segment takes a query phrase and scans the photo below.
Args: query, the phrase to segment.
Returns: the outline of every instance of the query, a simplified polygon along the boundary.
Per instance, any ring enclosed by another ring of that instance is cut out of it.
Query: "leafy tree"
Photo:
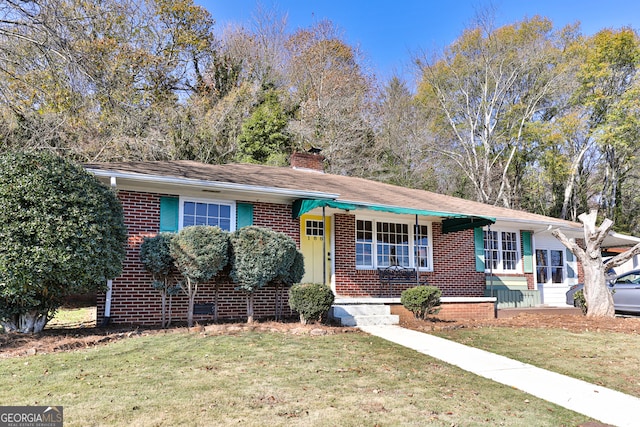
[[[153,281],[152,286],[161,293],[162,305],[162,316],[161,321],[162,327],[169,326],[171,322],[171,303],[172,297],[176,292],[176,287],[171,285],[169,280],[171,273],[174,268],[174,260],[170,252],[170,242],[174,235],[170,233],[161,233],[153,237],[145,237],[140,247],[140,259],[146,270],[152,274]],[[169,297],[168,320],[167,317],[167,295]]]
[[[187,320],[189,328],[193,326],[193,311],[195,298],[200,284],[212,281],[227,265],[229,260],[229,234],[218,227],[206,226],[190,226],[183,229],[171,239],[170,248],[170,254],[174,258],[176,266],[185,279],[180,285],[188,297],[188,315]],[[216,286],[216,308],[217,312],[217,284]]]
[[[370,156],[370,152],[373,148],[373,132],[370,125],[364,117],[369,109],[368,96],[372,87],[370,78],[365,72],[361,64],[361,55],[358,49],[346,43],[337,28],[329,21],[321,21],[310,28],[300,29],[290,36],[286,43],[286,48],[290,58],[288,64],[289,92],[297,108],[295,117],[289,128],[299,146],[321,148],[329,161],[331,170],[342,174],[361,175],[366,174],[367,166],[362,164],[363,159]]]
[[[168,158],[174,151],[170,143],[184,135],[183,128],[171,126],[171,118],[184,115],[182,100],[203,89],[203,71],[207,66],[214,41],[212,17],[204,8],[194,5],[192,0],[151,0],[147,1],[121,0],[90,1],[59,0],[45,1],[4,2],[0,10],[0,93],[4,102],[0,105],[0,128],[8,145],[55,149],[77,159],[96,161],[129,158]]]
[[[16,330],[22,332],[40,332],[69,294],[105,290],[107,281],[121,274],[125,253],[126,233],[121,205],[115,194],[80,166],[49,153],[22,153],[8,152],[0,156],[0,322],[7,331]]]
[[[277,94],[273,89],[268,89],[264,95],[264,99],[252,114],[242,125],[242,130],[238,138],[239,145],[238,154],[240,161],[255,163],[261,163],[280,164],[285,163],[281,159],[286,158],[291,152],[291,138],[287,131],[288,119],[278,99]]]
[[[622,192],[625,182],[636,168],[636,158],[640,145],[638,141],[638,96],[640,92],[638,81],[640,66],[640,39],[634,30],[625,28],[618,31],[602,30],[587,41],[587,54],[579,75],[581,87],[578,93],[580,99],[590,111],[590,125],[603,156],[601,176],[602,182],[599,207],[605,215],[620,227],[624,222],[620,216],[623,196]],[[634,197],[634,190],[625,197]]]
[[[298,256],[295,241],[284,234],[276,232],[270,229],[254,226],[248,226],[233,232],[230,237],[231,249],[231,270],[230,274],[233,281],[238,284],[237,289],[243,291],[247,297],[247,323],[252,323],[254,319],[254,293],[275,280],[285,280],[290,281],[299,275],[298,269],[291,269]]]

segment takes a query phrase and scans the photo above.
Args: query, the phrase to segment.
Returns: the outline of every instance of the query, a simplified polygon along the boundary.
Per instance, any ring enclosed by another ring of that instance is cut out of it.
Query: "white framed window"
[[[374,265],[373,260],[373,250],[374,246],[373,233],[373,221],[361,220],[356,220],[356,266],[362,268],[373,268]]]
[[[197,225],[202,225],[217,226],[226,231],[235,231],[236,227],[236,209],[235,202],[229,201],[181,197],[179,209],[179,229],[190,226]]]
[[[431,237],[431,229],[430,225],[421,224],[416,227],[416,223],[392,221],[356,219],[356,269],[369,269],[382,268],[395,265],[414,268],[427,271],[431,269],[432,262]]]
[[[486,265],[486,270],[506,272],[518,272],[520,268],[520,261],[521,257],[520,252],[519,233],[515,231],[501,231],[492,230],[490,231],[484,230],[484,246]]]

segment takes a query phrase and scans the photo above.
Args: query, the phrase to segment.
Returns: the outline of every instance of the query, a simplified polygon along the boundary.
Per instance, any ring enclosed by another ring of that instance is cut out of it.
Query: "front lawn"
[[[84,350],[5,359],[0,359],[0,405],[64,405],[65,426],[108,425],[167,426],[185,425],[300,426],[389,426],[393,425],[476,426],[496,425],[513,426],[575,426],[585,422],[588,418],[513,389],[479,377],[410,350],[358,332],[314,336],[279,332],[244,332],[236,334],[209,336],[195,333],[173,332],[139,336]]]

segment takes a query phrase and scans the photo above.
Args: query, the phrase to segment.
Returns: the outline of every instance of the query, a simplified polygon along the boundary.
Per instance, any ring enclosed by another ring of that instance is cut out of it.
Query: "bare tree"
[[[441,135],[441,153],[455,161],[474,186],[477,200],[488,203],[500,203],[510,208],[513,204],[512,198],[522,177],[512,171],[518,154],[527,152],[525,128],[528,123],[542,116],[560,84],[563,68],[557,66],[561,58],[561,50],[550,21],[536,17],[518,23],[495,29],[487,19],[480,19],[476,26],[465,30],[461,37],[440,56],[433,58],[416,58],[422,77],[418,95],[425,104],[440,111],[440,126],[449,130]]]

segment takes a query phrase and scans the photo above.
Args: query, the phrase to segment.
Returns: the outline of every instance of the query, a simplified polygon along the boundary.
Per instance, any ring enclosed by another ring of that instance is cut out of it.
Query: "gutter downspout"
[[[110,278],[107,282],[107,290],[105,298],[105,306],[103,319],[100,326],[107,326],[110,322],[111,301],[112,297],[112,281]],[[116,181],[116,177],[111,175],[110,182],[111,188],[115,191],[117,186]]]

